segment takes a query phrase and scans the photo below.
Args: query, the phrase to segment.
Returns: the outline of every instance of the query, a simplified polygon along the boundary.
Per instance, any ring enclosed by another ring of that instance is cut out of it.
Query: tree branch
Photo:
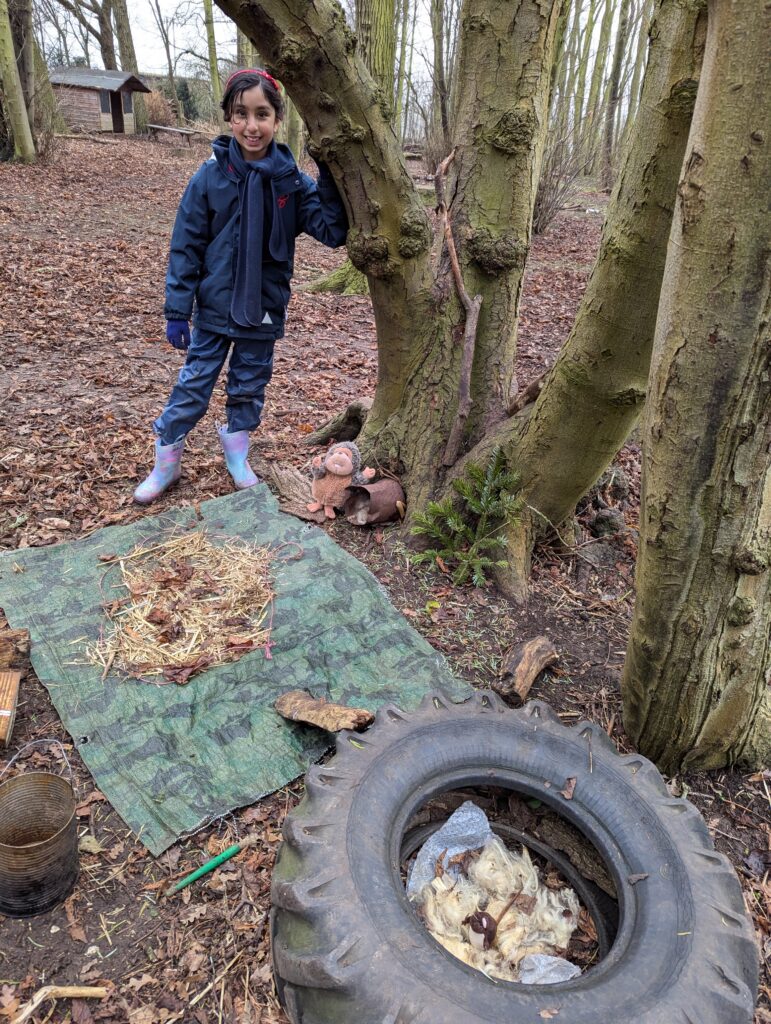
[[[451,467],[457,460],[464,428],[471,409],[470,385],[479,316],[483,297],[478,294],[472,300],[465,289],[453,236],[452,229],[444,193],[444,175],[454,159],[456,150],[454,149],[440,164],[435,174],[435,186],[437,197],[437,211],[447,247],[454,280],[461,301],[466,311],[466,320],[460,373],[458,410],[448,440],[443,457],[443,466]]]

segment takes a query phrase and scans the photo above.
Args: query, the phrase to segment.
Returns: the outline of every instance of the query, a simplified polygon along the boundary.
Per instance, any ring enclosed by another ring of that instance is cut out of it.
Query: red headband
[[[261,69],[239,69],[230,74],[226,82],[225,91],[228,89],[233,79],[242,74],[254,74],[260,76],[270,83],[276,90],[280,92],[280,87],[278,82],[268,73]]]

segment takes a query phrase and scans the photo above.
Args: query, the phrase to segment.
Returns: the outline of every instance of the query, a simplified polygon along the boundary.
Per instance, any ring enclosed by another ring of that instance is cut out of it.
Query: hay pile
[[[103,557],[112,566],[102,584],[105,591],[112,569],[118,568],[121,580],[115,584],[122,595],[105,603],[107,622],[99,642],[86,648],[88,662],[102,666],[104,679],[112,668],[134,677],[161,677],[168,682],[187,683],[194,675],[210,667],[238,660],[241,656],[264,645],[269,658],[270,614],[273,597],[270,550],[233,538],[214,546],[203,531],[193,531],[152,546],[136,548],[127,554]]]

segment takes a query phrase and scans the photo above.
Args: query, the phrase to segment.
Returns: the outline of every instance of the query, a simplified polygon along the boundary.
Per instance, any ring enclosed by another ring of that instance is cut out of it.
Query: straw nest
[[[111,668],[134,677],[162,677],[166,681],[184,684],[194,675],[216,665],[233,662],[252,650],[265,646],[268,658],[272,601],[271,550],[233,538],[214,545],[203,531],[193,531],[159,544],[135,548],[127,554],[104,557],[110,564],[103,590],[113,569],[120,571],[120,580],[112,585],[120,594],[105,604],[107,622],[97,643],[86,648],[88,662],[102,666],[104,679]]]

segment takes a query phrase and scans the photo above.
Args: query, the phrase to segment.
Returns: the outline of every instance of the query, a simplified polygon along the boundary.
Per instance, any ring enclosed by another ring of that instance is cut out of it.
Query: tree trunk
[[[216,121],[223,123],[223,113],[221,108],[222,96],[222,89],[219,72],[217,56],[212,0],[203,0],[204,14],[208,47],[208,57],[211,85],[212,96]]]
[[[522,2],[515,17],[506,0],[490,3],[481,18],[470,0],[462,8],[455,124],[457,152],[447,193],[452,195],[449,211],[467,293],[483,297],[471,386],[472,404],[464,444],[470,445],[484,434],[486,426],[504,416],[516,348],[516,325],[523,270],[530,239],[530,224],[546,125],[550,69],[559,5]],[[362,443],[401,465],[413,509],[419,509],[440,484],[446,443],[457,415],[464,315],[449,273],[448,260],[442,261],[434,290],[413,303],[401,334],[409,346],[399,364],[406,372],[381,379],[391,366],[392,352],[379,346],[380,374],[374,403],[362,436]],[[478,83],[512,82],[511,92]]]
[[[33,13],[31,0],[11,0],[10,13],[12,32],[15,35],[18,71],[30,126],[34,128],[35,120],[35,97],[36,91],[34,53]]]
[[[251,44],[243,31],[237,27],[236,54],[236,63],[238,68],[245,68],[251,66],[248,53]]]
[[[629,101],[626,112],[620,146],[620,150],[622,154],[626,149],[637,112],[640,98],[640,85],[642,77],[642,72],[645,65],[648,48],[648,39],[651,16],[652,0],[644,0],[637,40],[635,60],[630,88]]]
[[[121,70],[138,74],[139,70],[126,0],[113,0],[113,9],[120,61]],[[147,110],[144,95],[136,92],[133,96],[134,122],[136,132],[144,132],[147,124]]]
[[[395,24],[395,7],[394,0],[357,0],[356,9],[356,33],[364,62],[373,78],[382,91],[382,99],[390,119],[393,115],[396,37]]]
[[[549,104],[550,113],[554,113],[555,105],[555,97],[558,92],[558,83],[560,71],[567,58],[567,53],[572,39],[568,32],[571,11],[573,6],[569,0],[562,0],[561,8],[556,30],[554,48],[554,57],[550,71]],[[564,103],[565,96],[560,94],[560,102]]]
[[[396,85],[396,93],[394,123],[397,135],[401,141],[404,137],[404,127],[402,118],[403,110],[403,102],[405,89],[406,65],[407,37],[409,25],[410,0],[402,0],[401,7],[400,32],[400,51]]]
[[[704,43],[705,19],[675,0],[659,0],[649,62],[644,79],[642,104],[649,117],[635,130],[607,210],[600,250],[570,334],[528,418],[520,417],[520,432],[512,437],[511,420],[484,441],[488,447],[502,442],[521,477],[523,498],[531,513],[509,528],[510,562],[506,575],[498,578],[503,589],[519,600],[524,594],[533,537],[538,528],[562,523],[619,450],[638,418],[645,397],[659,297],[678,179],[688,136]]]
[[[589,93],[585,115],[586,129],[582,134],[584,145],[584,153],[591,172],[598,146],[599,130],[599,118],[601,107],[602,91],[612,26],[615,10],[615,0],[605,0],[605,7],[590,84]]]
[[[285,116],[287,142],[296,160],[299,162],[301,158],[303,149],[303,126],[301,116],[291,99],[287,94],[286,101],[286,118]]]
[[[0,0],[0,82],[3,94],[3,104],[8,122],[13,136],[14,152],[15,157],[23,162],[30,163],[35,162],[36,154],[17,64],[10,22],[7,0]]]
[[[106,70],[117,70],[118,68],[115,50],[115,40],[112,25],[112,5],[111,0],[104,0],[101,5],[96,4],[96,12],[99,31],[97,36],[100,47],[100,54]]]
[[[451,145],[448,106],[447,84],[444,63],[444,0],[431,0],[430,5],[431,28],[433,43],[433,82],[432,129],[435,133],[440,132],[444,145],[445,155],[450,152]]]
[[[63,132],[67,130],[66,123],[60,111],[48,74],[48,70],[45,60],[36,38],[33,42],[33,56],[35,67],[36,95],[35,110],[35,121],[32,126],[33,132],[33,137],[49,142],[57,132]]]
[[[597,0],[590,0],[586,23],[581,38],[581,45],[573,104],[573,146],[581,148],[587,132],[585,121],[586,80],[590,62],[590,51],[596,19],[597,9]]]
[[[613,182],[613,149],[615,122],[620,98],[622,65],[628,37],[631,0],[620,0],[619,21],[616,36],[609,88],[609,98],[605,115],[601,184],[603,188],[610,189]]]
[[[377,97],[383,113],[389,120],[393,120],[395,37],[395,15],[394,0],[358,0],[356,7],[356,29],[359,52],[366,67],[380,91]],[[348,259],[340,268],[309,286],[308,290],[312,292],[331,292],[346,295],[364,295],[368,293],[368,284],[363,272]]]
[[[771,303],[771,213],[767,202],[771,191],[771,8],[762,0],[711,0],[704,67],[680,185],[655,338],[650,400],[645,422],[640,554],[637,569],[637,599],[622,687],[626,728],[641,751],[667,771],[719,767],[736,762],[757,768],[771,758],[771,574],[769,567],[771,548]]]
[[[417,2],[414,2],[410,33],[409,54],[405,85],[406,91],[404,111],[404,128],[400,139],[404,140],[408,136],[409,128],[410,104],[412,80],[412,74],[415,45],[416,24],[418,7]]]

